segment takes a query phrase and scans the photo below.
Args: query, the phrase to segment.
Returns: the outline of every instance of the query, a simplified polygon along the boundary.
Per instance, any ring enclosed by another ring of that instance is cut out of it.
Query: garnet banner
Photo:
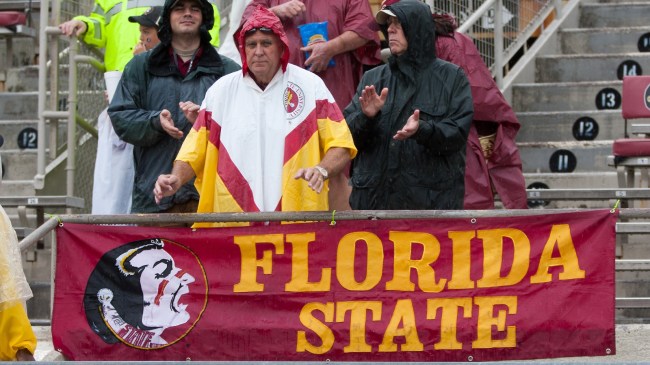
[[[614,313],[615,213],[602,210],[506,217],[339,221],[335,226],[327,222],[288,224],[262,224],[251,227],[199,229],[65,224],[57,229],[55,291],[52,324],[54,347],[73,360],[187,360],[331,361],[487,361],[615,354]]]

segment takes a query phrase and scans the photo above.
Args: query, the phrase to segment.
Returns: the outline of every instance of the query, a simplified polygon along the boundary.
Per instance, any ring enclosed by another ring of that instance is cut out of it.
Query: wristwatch
[[[314,166],[314,167],[321,175],[325,180],[328,179],[328,171],[324,168],[318,165]]]

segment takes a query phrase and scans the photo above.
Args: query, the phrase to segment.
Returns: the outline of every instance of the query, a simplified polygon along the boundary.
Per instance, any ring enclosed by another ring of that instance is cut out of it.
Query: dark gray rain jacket
[[[132,199],[132,213],[149,213],[162,211],[170,208],[175,204],[185,203],[191,199],[198,201],[199,197],[192,180],[179,189],[175,195],[163,199],[160,205],[156,204],[153,195],[154,185],[159,175],[170,173],[176,156],[192,125],[185,117],[179,106],[180,101],[190,101],[200,106],[209,87],[222,76],[241,69],[236,63],[228,58],[220,55],[210,44],[210,36],[207,31],[212,28],[214,18],[211,7],[207,0],[201,0],[203,4],[203,24],[200,28],[202,53],[190,71],[183,77],[170,54],[171,32],[169,21],[170,7],[174,0],[166,0],[159,32],[161,43],[152,50],[135,56],[126,66],[120,82],[108,110],[114,129],[121,139],[134,145],[135,177]],[[163,109],[169,110],[176,127],[185,133],[182,139],[175,139],[165,132],[161,126],[159,116]]]
[[[401,24],[408,43],[407,51],[399,56],[391,56],[388,64],[377,67],[365,73],[359,85],[355,96],[344,112],[345,117],[359,152],[352,165],[351,182],[353,188],[350,203],[353,209],[375,210],[392,209],[404,210],[417,209],[463,209],[465,158],[466,142],[472,120],[473,110],[470,85],[461,68],[435,57],[435,28],[428,6],[417,1],[405,0],[386,7],[396,15]],[[378,93],[384,88],[388,88],[388,97],[382,110],[373,118],[368,118],[363,114],[358,99],[365,85],[374,85]],[[420,122],[418,132],[405,141],[393,140],[395,133],[402,128],[416,109],[420,109]],[[383,25],[382,30],[386,34],[387,28]]]

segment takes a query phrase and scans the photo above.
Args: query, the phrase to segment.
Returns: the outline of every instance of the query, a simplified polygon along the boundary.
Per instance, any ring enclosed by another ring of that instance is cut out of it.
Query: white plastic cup
[[[108,99],[109,103],[111,102],[121,77],[122,73],[121,71],[108,71],[110,72],[105,72],[104,77],[106,85],[106,89],[108,94]]]

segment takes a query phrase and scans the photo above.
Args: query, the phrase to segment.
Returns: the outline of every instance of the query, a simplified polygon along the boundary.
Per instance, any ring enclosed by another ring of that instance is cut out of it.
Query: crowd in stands
[[[302,1],[298,0],[253,0],[236,2],[231,14],[242,15],[238,28],[231,18],[231,30],[221,52],[219,46],[219,12],[209,0],[159,0],[155,7],[121,8],[122,1],[97,0],[91,16],[80,16],[59,26],[64,35],[75,36],[89,45],[104,49],[106,70],[123,72],[114,92],[109,90],[110,103],[100,118],[92,212],[104,214],[135,213],[296,211],[362,209],[493,209],[497,193],[506,208],[527,208],[520,155],[513,141],[520,125],[470,39],[455,31],[455,20],[448,14],[432,14],[428,6],[417,0],[387,0],[374,16],[367,0]],[[34,352],[26,330],[26,345],[8,351],[4,339],[0,345],[2,359],[16,359],[22,349]],[[380,56],[380,32],[392,54],[383,65]],[[3,307],[4,297],[0,290],[0,327],[11,313]],[[123,168],[114,169],[116,159],[122,161]],[[3,234],[0,249],[9,244]],[[306,36],[305,29],[316,29]]]
[[[117,41],[130,61],[116,71],[125,71],[103,118],[111,135],[98,148],[92,213],[220,212],[371,209],[494,209],[496,193],[506,208],[527,208],[520,156],[513,141],[520,125],[470,39],[455,31],[456,23],[450,15],[435,14],[417,1],[386,0],[374,17],[367,0],[339,0],[331,2],[303,2],[299,0],[250,0],[233,4],[230,35],[223,47],[232,59],[211,46],[218,21],[214,6],[207,1],[166,1],[142,14],[118,18],[132,27],[139,23],[141,37],[132,47],[125,47],[123,38]],[[280,49],[265,47],[247,53],[244,25],[261,6],[275,16],[287,42],[275,40]],[[325,157],[334,146],[324,137],[324,119],[347,127],[335,132],[351,135],[354,147],[348,150],[345,167]],[[287,64],[309,71],[323,82],[328,95],[309,98],[303,86],[290,80]],[[87,33],[94,28],[79,17],[60,25],[65,34],[76,35],[93,45]],[[406,30],[418,27],[418,33],[406,34],[398,25],[418,18],[401,20],[393,7],[414,6],[413,15],[426,14],[423,23],[408,24]],[[132,165],[121,174],[106,169],[118,155]],[[268,80],[259,81],[251,64],[272,64]],[[380,65],[380,31],[392,54],[386,64]],[[218,92],[221,78],[232,72],[241,74],[241,80],[231,76],[227,92]],[[316,194],[324,196],[312,199],[304,190],[320,180],[324,180]],[[313,142],[317,153],[304,159],[299,151]],[[288,177],[297,173],[305,168],[304,183],[292,182]],[[162,43],[155,47],[150,28],[153,24]],[[189,164],[185,150],[202,159]],[[245,80],[254,80],[257,86],[249,90]],[[266,89],[277,76],[279,87]],[[404,38],[405,50],[393,49]],[[277,93],[277,104],[266,100]],[[334,111],[325,114],[322,104]],[[309,26],[315,33],[304,35]],[[114,38],[106,34],[107,45]]]

